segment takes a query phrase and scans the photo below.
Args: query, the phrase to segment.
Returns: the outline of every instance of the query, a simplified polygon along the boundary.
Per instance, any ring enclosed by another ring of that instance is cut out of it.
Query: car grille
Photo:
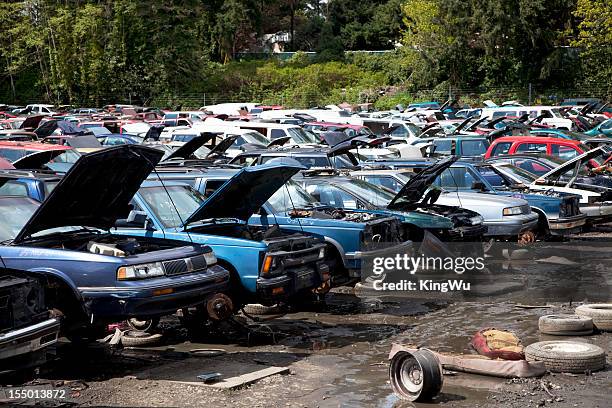
[[[193,272],[201,270],[206,269],[207,265],[204,255],[198,255],[193,257],[181,259],[166,261],[162,262],[165,270],[166,275],[170,276]]]

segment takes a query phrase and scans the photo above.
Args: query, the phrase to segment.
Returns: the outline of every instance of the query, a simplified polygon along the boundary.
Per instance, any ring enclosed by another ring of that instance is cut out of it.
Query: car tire
[[[243,306],[242,311],[248,315],[271,315],[284,314],[286,310],[283,306],[277,304],[270,306],[265,306],[261,304],[247,304]]]
[[[592,319],[594,327],[601,331],[612,331],[612,304],[608,303],[609,304],[588,304],[579,306],[574,310],[577,315],[589,317]]]
[[[157,328],[160,318],[154,318],[146,320],[141,320],[137,318],[131,318],[126,321],[128,326],[132,329],[136,331],[140,331],[149,332]]]
[[[552,335],[587,335],[593,333],[593,322],[590,317],[575,315],[561,314],[559,315],[547,315],[540,317],[538,325],[540,333]]]
[[[604,368],[606,361],[605,351],[601,347],[588,343],[573,341],[544,341],[531,344],[525,348],[525,356],[527,361],[542,361],[547,369],[552,372],[583,373],[589,371],[596,371]]]
[[[141,331],[130,330],[123,332],[121,339],[122,344],[127,347],[134,346],[141,346],[150,345],[158,343],[161,339],[162,335],[158,333],[152,334]]]

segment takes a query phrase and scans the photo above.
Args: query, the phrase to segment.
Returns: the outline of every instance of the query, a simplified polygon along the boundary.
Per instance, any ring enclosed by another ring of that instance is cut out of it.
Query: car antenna
[[[172,205],[173,206],[182,225],[184,225],[184,221],[181,216],[180,213],[163,181],[160,176],[156,169],[155,165],[145,156],[144,156],[148,163],[152,165],[153,167],[153,171],[160,182],[164,190],[169,198]],[[184,230],[187,234],[191,243],[193,244],[194,242],[191,236],[191,235],[187,229]],[[164,230],[162,228],[162,233],[164,237],[164,239],[166,239],[166,235]]]
[[[291,203],[292,208],[295,213],[296,209],[291,197],[287,184],[288,183],[285,183],[284,188],[286,189],[287,193],[288,196]],[[300,217],[296,217],[297,220],[299,225],[302,232],[303,234],[304,232],[304,230],[300,220]],[[275,218],[276,220],[276,217]]]
[[[463,208],[462,204],[458,190],[459,189],[458,184],[451,170],[452,164],[448,169],[452,179],[456,187],[456,190],[455,190],[459,203],[459,207],[461,207]]]

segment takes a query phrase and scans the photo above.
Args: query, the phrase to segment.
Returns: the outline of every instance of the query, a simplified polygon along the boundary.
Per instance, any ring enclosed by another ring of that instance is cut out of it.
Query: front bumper
[[[316,288],[330,279],[330,273],[328,265],[322,260],[311,264],[288,269],[281,275],[273,277],[259,277],[257,280],[257,301],[267,303],[276,303],[278,300],[285,299],[302,291]]]
[[[521,233],[536,229],[538,222],[538,214],[531,212],[533,213],[519,215],[507,216],[502,219],[494,220],[485,220],[484,224],[489,228],[485,236],[495,238],[514,238],[521,234]]]
[[[212,265],[202,272],[168,277],[164,282],[156,284],[148,284],[145,280],[139,281],[138,285],[127,287],[107,287],[79,288],[89,311],[94,316],[94,320],[111,321],[123,320],[132,317],[156,317],[175,313],[178,309],[190,307],[203,303],[211,296],[217,293],[226,292],[229,288],[229,272],[225,269],[218,265]]]
[[[358,251],[345,254],[346,260],[345,266],[351,278],[360,278],[361,276],[362,259],[367,259],[384,256],[388,256],[390,253],[394,254],[407,253],[412,247],[412,241],[406,241],[396,245],[384,248],[365,251]]]
[[[577,215],[563,218],[549,219],[549,231],[551,235],[564,235],[577,233],[581,231],[586,222],[587,218],[586,214],[581,214]]]
[[[482,237],[487,234],[488,228],[484,223],[479,225],[461,227],[457,227],[444,232],[442,235],[442,240],[455,241],[465,241],[469,242],[474,241],[481,241]]]
[[[60,328],[60,321],[56,318],[50,318],[41,322],[22,328],[13,330],[0,335],[0,359],[6,359],[15,357],[34,352],[40,350],[57,342]]]

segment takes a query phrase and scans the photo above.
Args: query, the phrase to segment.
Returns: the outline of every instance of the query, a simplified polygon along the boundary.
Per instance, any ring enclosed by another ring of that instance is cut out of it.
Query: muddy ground
[[[470,337],[479,329],[493,327],[513,330],[525,344],[554,338],[538,333],[538,316],[571,311],[580,303],[610,300],[612,278],[609,245],[599,246],[581,239],[571,249],[580,247],[593,262],[587,273],[577,272],[578,266],[567,253],[569,247],[551,245],[553,256],[548,253],[532,256],[527,259],[496,265],[484,281],[481,293],[460,299],[441,294],[416,294],[400,297],[371,296],[361,290],[356,297],[353,288],[339,288],[328,295],[326,304],[299,310],[262,322],[255,322],[239,316],[234,324],[228,324],[198,333],[187,333],[174,317],[162,321],[163,342],[155,347],[135,349],[113,349],[101,344],[79,349],[66,341],[57,348],[57,359],[42,367],[38,377],[26,387],[55,387],[68,390],[67,399],[51,401],[18,401],[23,404],[100,406],[261,407],[407,407],[432,405],[403,402],[394,395],[388,382],[387,356],[393,343],[420,345],[442,352],[475,353],[469,346]],[[447,373],[441,394],[433,401],[433,405],[456,407],[609,407],[612,399],[612,333],[600,333],[576,339],[598,345],[606,350],[608,364],[605,370],[588,375],[548,374],[540,379],[510,380],[459,373]],[[261,369],[267,366],[289,367],[289,373],[265,378],[251,385],[229,391],[198,384],[197,374],[216,372],[229,377]],[[194,349],[221,349],[218,355],[190,353]]]

